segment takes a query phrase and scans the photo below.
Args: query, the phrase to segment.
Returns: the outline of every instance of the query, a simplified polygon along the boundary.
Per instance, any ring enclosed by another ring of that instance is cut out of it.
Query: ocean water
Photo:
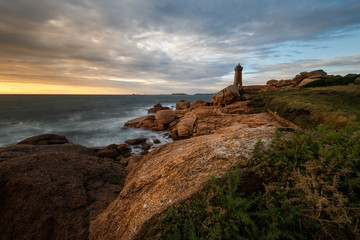
[[[124,143],[125,140],[140,137],[148,137],[150,142],[154,139],[159,139],[162,144],[173,141],[165,136],[164,132],[155,132],[148,130],[133,129],[123,127],[124,123],[129,120],[147,114],[147,110],[160,102],[163,106],[174,107],[182,98],[191,102],[200,99],[207,101],[211,101],[211,95],[97,95],[0,95],[0,147],[11,145],[31,136],[47,133],[57,134],[66,136],[70,142],[90,147],[101,146]]]

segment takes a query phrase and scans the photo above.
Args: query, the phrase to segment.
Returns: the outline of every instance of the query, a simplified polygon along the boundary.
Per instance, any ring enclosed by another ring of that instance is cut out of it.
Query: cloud
[[[283,58],[290,58],[289,65],[301,62],[296,56],[302,55],[298,49],[332,50],[329,46],[316,43],[337,38],[342,39],[351,37],[353,32],[358,30],[360,25],[360,3],[356,1],[279,1],[241,1],[235,0],[219,1],[191,0],[177,1],[163,0],[155,1],[135,0],[131,1],[123,0],[65,0],[61,1],[41,0],[5,0],[0,2],[0,81],[28,79],[34,82],[40,83],[93,86],[125,87],[134,93],[145,86],[151,91],[165,92],[183,88],[193,92],[198,92],[206,88],[216,89],[221,84],[230,84],[234,65],[239,61],[247,66],[249,72],[281,71]],[[282,52],[281,47],[292,41],[291,52]],[[278,58],[273,70],[269,62]],[[316,66],[303,64],[303,68]]]

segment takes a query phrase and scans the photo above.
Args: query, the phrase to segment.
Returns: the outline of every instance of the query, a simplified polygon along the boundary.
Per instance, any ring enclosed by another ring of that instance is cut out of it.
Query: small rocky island
[[[259,107],[252,102],[252,94],[261,91],[283,91],[297,88],[321,79],[332,77],[322,70],[301,73],[289,80],[269,80],[266,85],[250,86],[242,86],[242,67],[240,63],[235,69],[234,85],[229,86],[214,94],[210,103],[200,100],[191,103],[184,100],[177,103],[175,110],[164,107],[160,103],[148,110],[148,115],[128,121],[126,127],[168,132],[174,142],[153,148],[154,140],[151,144],[146,138],[130,139],[124,143],[95,148],[89,148],[68,142],[67,137],[48,134],[31,137],[12,146],[0,148],[0,214],[0,239],[156,239],[160,237],[156,223],[168,209],[197,195],[211,175],[221,177],[230,169],[250,159],[255,145],[261,140],[261,146],[265,149],[270,145],[276,129],[286,132],[293,132],[298,126],[265,106]],[[262,186],[262,182],[245,168],[241,170],[243,177],[243,190],[250,193]],[[132,148],[141,149],[141,154],[133,154]],[[360,80],[356,78],[352,84],[357,84]]]

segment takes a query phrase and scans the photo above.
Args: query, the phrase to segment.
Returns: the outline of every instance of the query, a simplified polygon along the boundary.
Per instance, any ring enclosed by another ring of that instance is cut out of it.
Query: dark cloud
[[[108,85],[112,87],[126,87],[133,90],[137,86],[145,86],[141,80],[150,80],[154,89],[189,88],[197,89],[205,84],[215,85],[229,80],[235,64],[240,61],[249,67],[248,72],[274,71],[270,67],[266,68],[259,62],[272,57],[293,57],[301,53],[297,50],[287,53],[279,52],[279,48],[286,42],[307,41],[311,43],[292,44],[292,49],[301,48],[324,49],[329,46],[319,46],[310,42],[321,39],[345,38],[360,26],[360,3],[356,1],[326,1],[283,1],[278,0],[266,1],[240,1],[236,0],[218,1],[199,0],[195,1],[185,0],[181,1],[161,0],[155,1],[135,0],[131,1],[119,0],[62,0],[2,0],[0,4],[0,79],[8,81],[9,77],[27,78],[33,81],[79,85]],[[110,79],[126,79],[123,82]],[[163,87],[164,81],[169,87]]]

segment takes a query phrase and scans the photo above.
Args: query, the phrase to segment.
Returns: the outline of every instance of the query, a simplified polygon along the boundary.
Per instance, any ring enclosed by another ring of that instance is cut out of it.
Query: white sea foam
[[[2,98],[6,98],[8,105],[0,107],[0,147],[14,144],[25,138],[36,135],[47,133],[52,133],[66,136],[70,142],[83,145],[90,147],[97,146],[105,146],[111,144],[120,144],[129,139],[141,137],[148,138],[149,143],[153,143],[154,139],[160,139],[160,144],[154,144],[151,149],[161,144],[167,143],[173,141],[165,136],[163,132],[156,132],[145,130],[127,128],[123,128],[125,122],[131,119],[141,116],[147,115],[147,110],[159,102],[164,106],[174,108],[176,102],[187,97],[183,96],[178,97],[169,95],[147,96],[35,96],[8,96],[0,95],[0,103]],[[189,101],[193,101],[205,96],[187,96]]]

